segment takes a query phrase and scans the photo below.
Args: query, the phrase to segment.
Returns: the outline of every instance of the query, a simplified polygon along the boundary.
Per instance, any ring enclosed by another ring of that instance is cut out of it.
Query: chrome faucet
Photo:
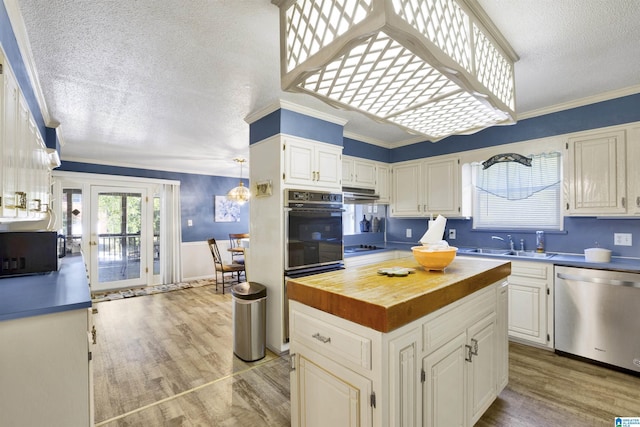
[[[507,235],[510,250],[513,251],[515,250],[514,243],[511,235]],[[505,239],[501,237],[493,235],[493,236],[490,237],[495,240],[505,241]]]

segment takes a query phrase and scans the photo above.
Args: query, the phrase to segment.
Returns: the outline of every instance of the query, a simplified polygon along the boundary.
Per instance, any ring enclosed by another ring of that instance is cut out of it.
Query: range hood
[[[344,203],[352,204],[361,203],[363,204],[368,203],[372,203],[379,200],[379,196],[374,189],[370,189],[353,187],[342,187],[343,195],[343,199]]]

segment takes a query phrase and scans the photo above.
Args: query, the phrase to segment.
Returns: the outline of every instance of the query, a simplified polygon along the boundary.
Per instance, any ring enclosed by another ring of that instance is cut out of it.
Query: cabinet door
[[[469,344],[471,347],[471,361],[467,366],[467,374],[468,378],[467,382],[471,421],[470,425],[476,424],[476,422],[491,404],[496,396],[497,364],[496,339],[496,315],[494,313],[469,328],[468,333]]]
[[[376,167],[375,163],[371,162],[355,160],[354,165],[354,183],[357,187],[366,188],[375,188],[376,182]]]
[[[309,427],[343,426],[347,427],[366,426],[372,426],[372,418],[370,402],[371,390],[371,381],[336,363],[315,355],[313,361],[300,352],[293,356],[295,360],[295,368],[291,373],[292,389],[298,391],[292,397],[292,426]]]
[[[614,132],[570,138],[568,143],[569,157],[569,195],[568,208],[570,213],[580,215],[621,214],[626,213],[625,131]]]
[[[391,176],[390,171],[390,167],[386,165],[378,164],[376,168],[377,179],[376,180],[376,192],[379,196],[379,203],[387,203],[391,201],[391,191],[390,193],[391,184],[390,180]]]
[[[341,156],[341,148],[337,148],[321,145],[316,145],[315,152],[316,175],[315,179],[318,185],[325,187],[331,187],[336,189],[341,188],[342,171],[341,170],[342,161]]]
[[[418,396],[419,373],[418,342],[421,333],[415,329],[397,338],[393,339],[389,344],[390,366],[390,388],[389,393],[390,405],[389,409],[391,425],[396,426],[417,426],[421,414]]]
[[[460,170],[458,157],[436,161],[427,161],[423,163],[423,169],[422,178],[423,182],[425,206],[423,211],[434,215],[441,214],[449,216],[460,216]]]
[[[509,294],[508,298],[509,302],[509,335],[512,337],[543,345],[547,345],[546,328],[546,282],[543,280],[532,279],[511,275],[509,278]]]
[[[425,373],[425,380],[423,384],[423,425],[427,427],[466,427],[465,388],[465,360],[466,333],[462,333],[423,359],[423,369]]]
[[[393,183],[392,188],[392,197],[391,216],[423,216],[421,209],[422,205],[420,181],[420,162],[414,162],[393,167],[392,178]]]
[[[627,163],[626,171],[628,175],[628,213],[636,215],[640,215],[640,168],[636,165],[640,164],[640,125],[629,128],[627,135],[627,142],[626,146],[627,150]]]
[[[508,283],[506,280],[498,290],[497,299],[497,341],[496,345],[497,351],[497,387],[496,394],[499,394],[506,386],[508,382],[509,367],[508,352],[509,341],[508,340]]]
[[[284,141],[285,146],[284,151],[284,164],[285,182],[292,184],[310,184],[315,180],[314,157],[314,145],[297,141],[290,139]]]
[[[349,186],[353,185],[354,181],[354,159],[349,159],[343,158],[342,163],[342,185]]]

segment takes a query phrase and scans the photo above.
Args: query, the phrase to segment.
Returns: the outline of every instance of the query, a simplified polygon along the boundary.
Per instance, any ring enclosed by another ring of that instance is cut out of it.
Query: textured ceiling
[[[62,159],[164,170],[239,176],[239,169],[231,159],[237,155],[248,157],[249,126],[243,119],[280,99],[348,120],[344,131],[391,145],[416,139],[393,126],[378,124],[357,113],[336,110],[307,95],[285,93],[280,90],[278,9],[268,0],[114,0],[102,1],[68,0],[36,0],[2,0],[17,5],[25,25],[33,61],[51,120],[59,122],[63,142]],[[519,116],[604,93],[640,92],[640,0],[477,0],[521,58],[516,64],[516,110]]]

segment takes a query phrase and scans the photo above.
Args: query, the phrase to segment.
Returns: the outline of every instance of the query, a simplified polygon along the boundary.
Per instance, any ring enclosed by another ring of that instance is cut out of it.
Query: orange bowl
[[[456,255],[457,249],[456,247],[447,247],[431,248],[423,246],[416,246],[411,248],[415,259],[421,265],[427,270],[444,270],[454,259]]]

